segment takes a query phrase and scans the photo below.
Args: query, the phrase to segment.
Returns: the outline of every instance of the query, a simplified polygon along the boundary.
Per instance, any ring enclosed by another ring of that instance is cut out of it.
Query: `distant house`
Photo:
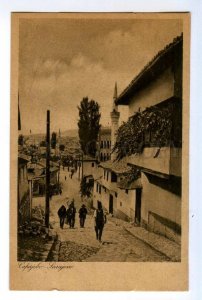
[[[30,160],[28,156],[19,153],[18,156],[18,224],[21,224],[30,219],[30,213],[31,209],[30,200],[29,187],[27,171],[27,165],[29,161]]]
[[[116,104],[117,96],[117,83],[115,85],[113,100],[112,110],[110,114],[111,118],[111,126],[107,133],[107,137],[110,142],[110,160],[102,162],[101,161],[97,170],[94,176],[93,205],[95,208],[97,205],[97,200],[101,201],[103,206],[107,212],[119,218],[129,221],[133,221],[140,222],[139,217],[136,213],[135,215],[136,194],[138,198],[141,190],[141,183],[137,172],[134,172],[133,168],[128,165],[125,157],[119,161],[116,160],[116,151],[113,151],[113,148],[116,142],[117,134],[119,126],[119,120],[120,114],[118,108]]]
[[[97,159],[87,155],[78,155],[74,160],[76,163],[76,168],[75,166],[76,174],[77,178],[80,180],[84,177],[88,177],[96,172],[98,163]]]
[[[111,214],[117,217],[128,221],[135,219],[135,197],[138,189],[142,188],[140,179],[132,176],[132,171],[131,167],[127,165],[126,159],[122,159],[121,161],[117,162],[112,161],[100,163],[99,167],[101,176],[97,179],[94,185],[94,196],[93,203],[96,208],[97,200],[101,201],[105,209]]]
[[[136,193],[136,213],[139,217],[142,226],[145,226],[151,230],[178,241],[180,240],[181,226],[181,179],[182,175],[181,166],[182,144],[182,60],[183,38],[184,37],[180,36],[158,53],[132,81],[119,96],[116,101],[116,105],[127,105],[129,108],[129,120],[130,124],[136,124],[136,120],[142,121],[144,129],[139,137],[137,129],[141,131],[141,127],[137,127],[131,128],[126,123],[125,128],[130,128],[134,135],[126,134],[125,139],[123,135],[120,141],[124,141],[124,149],[120,150],[122,146],[119,144],[117,150],[122,155],[125,150],[125,156],[129,165],[141,170],[141,180],[142,190]],[[123,126],[119,133],[124,132]],[[146,118],[150,121],[146,122]]]
[[[28,166],[28,177],[29,181],[32,181],[33,196],[41,196],[45,195],[46,172],[46,160],[42,160],[38,162],[33,164],[31,162]],[[59,165],[51,161],[50,164],[50,185],[52,190],[52,194],[54,194],[58,192],[59,182]]]

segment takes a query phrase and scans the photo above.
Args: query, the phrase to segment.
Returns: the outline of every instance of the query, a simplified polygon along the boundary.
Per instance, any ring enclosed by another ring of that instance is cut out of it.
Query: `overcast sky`
[[[78,114],[77,106],[84,96],[95,100],[100,104],[101,112],[101,123],[105,126],[110,124],[110,117],[115,81],[118,86],[118,95],[153,57],[157,52],[163,48],[182,32],[181,22],[177,20],[138,20],[124,19],[120,20],[100,19],[20,19],[19,82],[19,92],[22,128],[24,134],[29,133],[30,128],[33,133],[44,133],[46,126],[46,112],[49,108],[51,112],[51,130],[63,130],[77,128]],[[127,111],[120,108],[121,114],[121,122],[126,119]]]

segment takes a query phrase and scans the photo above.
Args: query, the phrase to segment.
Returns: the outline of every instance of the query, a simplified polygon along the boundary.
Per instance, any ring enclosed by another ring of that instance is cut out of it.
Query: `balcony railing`
[[[181,164],[182,150],[181,148],[167,147],[158,148],[156,147],[150,147],[148,148],[144,148],[142,153],[140,154],[135,154],[127,157],[127,162],[130,164],[140,167],[144,169],[149,170],[167,175],[181,176]]]

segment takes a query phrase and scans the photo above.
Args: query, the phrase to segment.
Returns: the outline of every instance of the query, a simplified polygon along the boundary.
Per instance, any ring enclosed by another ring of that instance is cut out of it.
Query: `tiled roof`
[[[45,178],[45,175],[38,175],[30,173],[28,173],[27,177],[28,175],[28,180],[32,180],[36,179]]]
[[[87,155],[83,155],[83,158],[82,155],[77,155],[77,158],[76,156],[75,160],[80,161],[97,161],[97,159],[93,157]]]
[[[58,170],[59,166],[58,163],[51,161],[50,162],[50,168],[57,168]],[[46,166],[46,160],[44,159],[42,159],[36,164],[40,165],[45,168]]]
[[[113,192],[117,192],[117,188],[114,186],[112,187],[106,184],[106,182],[101,178],[102,179],[98,179],[97,181],[99,184],[100,185],[104,188],[106,188],[106,190]]]
[[[126,158],[124,158],[119,161],[108,161],[100,163],[100,165],[99,166],[105,169],[108,169],[116,173],[117,174],[121,174],[130,172],[131,168],[131,167],[127,165],[127,163]]]
[[[175,38],[172,43],[168,44],[165,48],[158,52],[156,56],[145,66],[142,70],[130,83],[125,89],[118,97],[115,104],[119,105],[123,104],[128,104],[129,100],[128,98],[132,95],[130,94],[133,93],[139,90],[147,84],[165,69],[169,66],[171,66],[175,60],[175,52],[178,51],[179,53],[183,51],[182,50],[183,35],[182,35]]]
[[[123,189],[127,189],[129,190],[138,188],[142,188],[141,178],[139,178],[131,182],[129,181],[128,180],[127,175],[124,179],[117,183],[118,188]]]

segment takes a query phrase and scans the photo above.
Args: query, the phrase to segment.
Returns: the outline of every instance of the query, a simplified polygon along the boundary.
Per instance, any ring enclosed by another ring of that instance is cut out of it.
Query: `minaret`
[[[114,93],[113,100],[112,112],[110,113],[111,119],[111,150],[112,150],[115,144],[116,140],[117,131],[119,126],[119,122],[120,112],[118,112],[118,106],[116,105],[117,95],[117,83],[115,83]],[[111,159],[112,161],[115,160],[116,156],[116,154],[114,151],[111,155]]]

